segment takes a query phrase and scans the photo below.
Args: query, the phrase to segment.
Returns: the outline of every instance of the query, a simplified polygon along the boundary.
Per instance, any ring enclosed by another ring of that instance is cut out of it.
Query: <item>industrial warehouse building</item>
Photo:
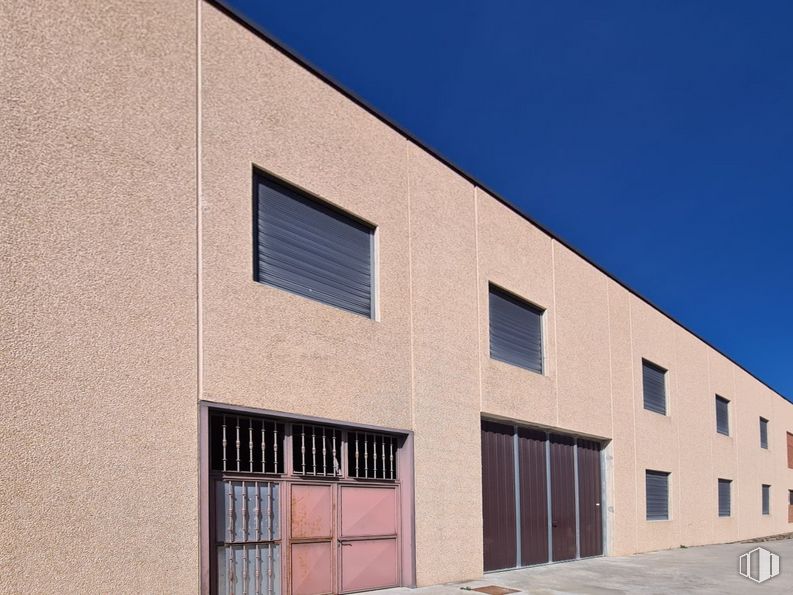
[[[482,572],[588,557],[730,541],[791,531],[793,516],[793,408],[784,398],[547,231],[222,7],[202,0],[67,3],[60,9],[14,0],[1,8],[5,98],[0,104],[3,204],[0,303],[3,336],[0,506],[0,591],[8,593],[338,593],[477,578]]]

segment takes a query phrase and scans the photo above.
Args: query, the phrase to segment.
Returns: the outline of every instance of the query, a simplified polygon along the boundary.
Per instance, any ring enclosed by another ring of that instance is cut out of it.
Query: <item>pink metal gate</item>
[[[207,550],[202,592],[219,595],[328,595],[399,586],[411,583],[410,527],[404,528],[413,506],[402,494],[411,494],[411,484],[402,485],[400,477],[411,477],[410,458],[401,455],[400,444],[407,438],[385,433],[221,411],[212,411],[209,417],[209,496],[207,515],[211,521],[206,532]],[[406,519],[402,518],[403,506],[408,511]]]
[[[294,595],[321,595],[335,593],[345,593],[399,586],[399,503],[398,487],[394,485],[357,485],[342,483],[296,483],[289,483],[290,498],[289,512],[288,591]]]

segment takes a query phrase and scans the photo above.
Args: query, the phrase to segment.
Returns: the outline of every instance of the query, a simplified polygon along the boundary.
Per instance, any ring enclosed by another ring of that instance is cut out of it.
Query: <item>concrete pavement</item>
[[[604,557],[487,574],[482,580],[426,587],[413,590],[404,588],[377,591],[381,595],[481,595],[468,590],[489,585],[502,586],[537,595],[576,594],[599,595],[636,594],[672,594],[689,593],[721,595],[728,594],[755,594],[760,595],[793,594],[793,539],[760,543],[740,543],[675,549],[623,557]],[[738,556],[760,545],[780,556],[780,575],[759,585],[738,574]]]

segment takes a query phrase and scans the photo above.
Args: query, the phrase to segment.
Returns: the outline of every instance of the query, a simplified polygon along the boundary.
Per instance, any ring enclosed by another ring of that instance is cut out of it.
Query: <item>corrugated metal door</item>
[[[520,493],[521,565],[530,565],[548,562],[548,508],[547,487],[546,436],[544,432],[519,427],[518,433],[519,473]]]
[[[576,507],[574,447],[574,439],[557,435],[551,435],[549,443],[550,450],[551,478],[552,560],[556,561],[574,559],[576,555]]]
[[[579,551],[580,557],[587,557],[601,555],[602,550],[601,470],[600,463],[600,445],[596,442],[578,439],[577,444],[577,458],[579,501]]]
[[[516,538],[514,447],[513,427],[483,420],[481,428],[482,467],[483,529],[484,553],[484,570],[488,571],[515,567],[517,562]]]

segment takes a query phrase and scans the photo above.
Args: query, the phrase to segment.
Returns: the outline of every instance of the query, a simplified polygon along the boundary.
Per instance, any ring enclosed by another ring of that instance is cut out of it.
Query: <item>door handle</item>
[[[340,541],[338,541],[338,545],[339,547],[346,546],[352,546],[352,543]]]

